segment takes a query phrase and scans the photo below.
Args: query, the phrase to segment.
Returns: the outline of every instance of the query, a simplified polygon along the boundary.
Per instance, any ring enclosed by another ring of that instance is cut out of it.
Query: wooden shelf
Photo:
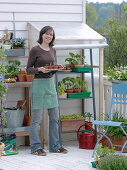
[[[15,83],[6,83],[9,89],[10,88],[17,88],[20,87],[18,88],[25,87],[31,87],[32,83],[33,82],[17,82]]]

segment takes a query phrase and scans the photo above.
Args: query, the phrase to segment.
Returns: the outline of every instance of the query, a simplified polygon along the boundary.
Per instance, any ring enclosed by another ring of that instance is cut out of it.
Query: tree
[[[127,65],[127,44],[126,46],[127,42],[127,24],[121,25],[118,21],[117,19],[109,19],[107,23],[108,23],[109,29],[107,29],[107,39],[109,47],[105,50],[105,69],[110,68],[108,67],[120,66],[122,65],[123,67],[126,63]]]
[[[92,27],[97,20],[98,18],[95,8],[91,5],[87,3],[86,4],[86,21],[87,25],[91,26]]]

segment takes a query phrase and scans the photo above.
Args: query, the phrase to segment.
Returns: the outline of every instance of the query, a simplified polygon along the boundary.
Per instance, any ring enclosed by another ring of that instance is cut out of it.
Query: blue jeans
[[[53,151],[58,149],[60,148],[59,139],[59,121],[58,108],[56,107],[57,108],[52,108],[48,109],[49,121],[49,151]],[[40,123],[42,119],[42,110],[36,109],[34,109],[32,113],[32,120],[30,128],[30,138],[31,152],[33,152],[41,148],[41,143],[39,135]]]

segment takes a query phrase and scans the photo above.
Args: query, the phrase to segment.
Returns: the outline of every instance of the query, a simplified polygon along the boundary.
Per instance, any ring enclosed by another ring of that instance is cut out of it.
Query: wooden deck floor
[[[20,146],[19,149],[19,153],[18,155],[4,156],[1,158],[0,163],[0,170],[93,170],[90,163],[93,159],[92,158],[92,154],[93,150],[91,150],[79,149],[78,144],[77,142],[71,141],[72,142],[68,142],[64,143],[64,147],[68,149],[69,150],[69,154],[49,153],[47,149],[45,149],[47,152],[47,156],[39,156],[31,155],[30,152],[30,148],[26,146]]]

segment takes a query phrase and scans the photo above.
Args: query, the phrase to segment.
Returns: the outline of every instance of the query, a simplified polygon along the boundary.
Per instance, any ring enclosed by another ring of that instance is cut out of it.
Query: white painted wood
[[[37,21],[35,22],[42,21],[60,21],[58,22],[67,21],[77,21],[81,22],[82,21],[82,17],[81,19],[82,15],[80,14],[72,14],[68,15],[68,13],[62,14],[58,13],[60,14],[54,13],[39,13],[41,14],[35,13],[31,13],[27,14],[23,13],[24,14],[16,13],[15,15],[15,19],[18,21],[27,21],[25,22],[33,21]]]
[[[43,4],[41,3],[45,4],[43,3],[50,4],[82,4],[82,0],[77,0],[79,1],[75,0],[35,0],[37,1],[33,0],[26,0],[28,1],[24,0],[17,0],[19,1],[15,0],[0,0],[0,3],[9,3],[22,4],[22,3],[27,4],[27,3],[30,4],[30,3],[37,4],[38,3]]]
[[[73,5],[75,4],[69,4],[71,5],[65,4],[57,4],[53,5],[49,4],[34,4],[34,8],[33,9],[33,4],[13,4],[9,3],[11,4],[6,5],[8,4],[1,4],[0,7],[0,11],[3,12],[5,11],[10,12],[20,13],[20,12],[24,13],[35,12],[46,13],[44,12],[49,13],[82,13],[82,6],[80,3],[79,5],[77,4]]]

